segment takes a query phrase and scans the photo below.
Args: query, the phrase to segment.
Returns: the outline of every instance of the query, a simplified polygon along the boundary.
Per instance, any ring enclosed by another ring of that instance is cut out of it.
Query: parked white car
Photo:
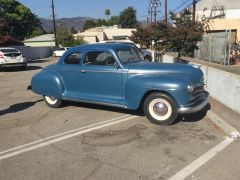
[[[140,48],[135,44],[131,41],[120,41],[116,40],[114,41],[102,41],[99,43],[120,43],[129,44],[135,47],[139,50],[140,54],[145,61],[152,61],[153,57],[152,59],[152,53],[149,49],[145,48]]]
[[[0,67],[21,67],[21,69],[25,69],[27,65],[27,60],[22,54],[19,50],[15,49],[16,48],[2,47],[4,48],[0,48]]]
[[[54,51],[52,55],[54,57],[60,57],[70,48],[66,47],[61,47],[63,48],[60,48]]]

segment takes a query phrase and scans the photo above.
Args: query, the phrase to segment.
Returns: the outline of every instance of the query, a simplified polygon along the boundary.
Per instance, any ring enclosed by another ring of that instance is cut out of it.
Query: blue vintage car
[[[40,72],[33,76],[30,87],[32,91],[43,96],[44,100],[49,107],[55,108],[60,107],[63,101],[76,101],[101,104],[135,110],[142,107],[146,116],[151,122],[158,124],[165,125],[173,124],[179,114],[191,113],[199,111],[205,107],[208,103],[208,93],[204,89],[204,79],[203,74],[199,67],[183,64],[162,64],[158,63],[144,62],[139,54],[139,50],[133,46],[126,44],[117,43],[113,44],[94,44],[77,46],[68,50],[60,59],[58,63],[47,66]]]

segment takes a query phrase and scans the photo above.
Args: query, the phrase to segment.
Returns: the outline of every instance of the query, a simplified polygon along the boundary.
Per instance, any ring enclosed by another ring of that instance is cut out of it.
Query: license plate
[[[16,60],[16,57],[11,57],[11,59]]]

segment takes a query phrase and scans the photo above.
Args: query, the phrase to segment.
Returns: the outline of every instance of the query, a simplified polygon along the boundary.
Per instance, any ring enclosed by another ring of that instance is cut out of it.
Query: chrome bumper
[[[200,100],[196,102],[195,101],[192,105],[186,106],[180,106],[178,110],[178,113],[181,114],[187,114],[197,112],[203,109],[209,102],[209,93],[207,92],[206,91],[204,97]]]

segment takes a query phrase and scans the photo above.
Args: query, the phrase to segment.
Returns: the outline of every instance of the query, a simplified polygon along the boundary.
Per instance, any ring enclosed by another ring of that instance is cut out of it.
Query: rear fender
[[[41,95],[52,96],[58,99],[62,99],[62,96],[64,92],[65,91],[63,82],[60,76],[57,72],[53,71],[48,71],[44,70],[39,73],[38,73],[34,76],[33,77],[31,83],[32,91],[36,93]]]

